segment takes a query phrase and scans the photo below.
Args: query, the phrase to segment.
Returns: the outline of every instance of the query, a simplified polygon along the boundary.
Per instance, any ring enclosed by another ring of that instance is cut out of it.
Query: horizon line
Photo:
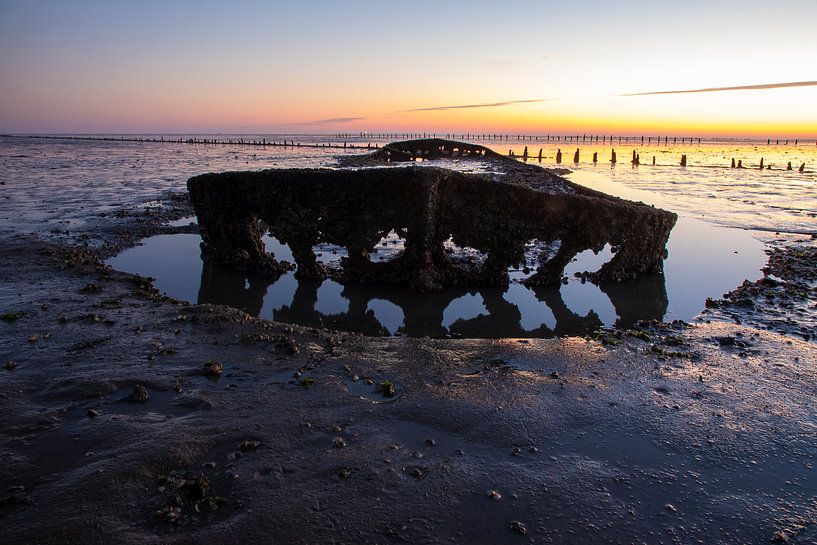
[[[496,139],[537,138],[576,137],[587,138],[586,143],[595,143],[595,136],[604,137],[608,140],[615,138],[640,138],[660,140],[667,139],[699,139],[704,140],[720,138],[729,139],[817,141],[817,134],[802,136],[779,136],[736,134],[710,134],[699,136],[668,134],[657,136],[653,133],[635,133],[623,134],[562,132],[556,133],[542,133],[463,131],[442,131],[438,132],[381,130],[377,131],[361,131],[347,132],[343,131],[321,132],[247,132],[201,131],[166,132],[159,131],[137,132],[98,132],[94,131],[72,132],[0,132],[0,137],[25,138],[69,138],[148,136],[160,137],[165,136],[212,136],[216,135],[233,136],[320,136],[337,137],[337,135],[346,135],[350,138],[400,137],[415,138],[419,135],[426,135],[419,138],[462,137],[483,137],[493,140],[495,135]]]

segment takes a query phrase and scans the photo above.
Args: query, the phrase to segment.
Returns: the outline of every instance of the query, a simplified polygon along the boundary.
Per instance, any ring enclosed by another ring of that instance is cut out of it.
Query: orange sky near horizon
[[[304,2],[296,4],[246,0],[240,3],[147,0],[136,5],[84,0],[70,3],[5,1],[0,7],[0,133],[237,132],[296,133],[375,132],[445,132],[694,136],[817,137],[817,33],[813,32],[817,3],[810,0],[782,0],[773,6],[754,0],[691,0],[677,7],[636,0],[622,4],[594,0],[577,3],[519,1],[506,4],[477,0],[465,4],[418,1],[409,13],[373,8],[364,2]],[[628,94],[812,81],[808,86],[622,96]]]

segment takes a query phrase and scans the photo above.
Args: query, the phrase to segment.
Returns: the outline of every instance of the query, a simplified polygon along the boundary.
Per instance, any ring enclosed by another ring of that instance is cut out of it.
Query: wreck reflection
[[[449,335],[467,337],[547,337],[584,334],[605,326],[629,327],[639,320],[662,319],[667,311],[668,301],[663,275],[647,275],[625,283],[583,284],[577,281],[557,287],[548,286],[530,287],[514,282],[506,288],[449,288],[430,294],[422,294],[390,285],[343,283],[330,279],[298,279],[291,271],[274,280],[246,274],[205,262],[203,266],[197,302],[229,305],[263,318],[313,327],[347,330],[375,336],[394,335],[444,337]],[[605,305],[615,312],[601,312]]]

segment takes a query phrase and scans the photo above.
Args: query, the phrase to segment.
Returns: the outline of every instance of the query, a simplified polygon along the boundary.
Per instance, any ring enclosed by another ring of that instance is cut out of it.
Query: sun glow
[[[806,87],[631,96],[635,93],[817,80],[817,74],[804,74],[817,52],[817,39],[809,25],[817,13],[815,3],[789,0],[772,7],[760,2],[692,2],[670,7],[636,1],[624,12],[618,7],[591,1],[577,7],[525,2],[500,10],[494,2],[474,2],[472,10],[492,16],[465,20],[457,7],[419,1],[414,12],[434,14],[420,20],[392,18],[386,9],[375,12],[361,2],[277,6],[248,0],[239,10],[225,4],[202,8],[190,1],[154,9],[89,1],[74,4],[5,2],[0,7],[0,132],[255,132],[464,131],[481,132],[657,134],[680,135],[815,136],[817,124],[817,86]]]

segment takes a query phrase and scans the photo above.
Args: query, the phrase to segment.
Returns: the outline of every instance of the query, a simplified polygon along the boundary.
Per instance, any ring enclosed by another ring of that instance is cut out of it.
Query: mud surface
[[[765,277],[753,282],[746,281],[736,289],[724,295],[722,300],[708,301],[704,314],[723,319],[731,319],[738,323],[746,322],[758,327],[800,337],[806,340],[817,340],[817,323],[815,319],[817,307],[817,247],[814,241],[794,243],[768,249],[769,263],[764,269]]]
[[[811,341],[744,323],[650,324],[588,338],[482,340],[373,338],[266,322],[225,306],[180,304],[159,294],[147,279],[112,271],[98,261],[142,236],[180,230],[159,225],[190,212],[183,198],[168,198],[160,211],[126,210],[88,226],[87,249],[29,235],[9,234],[0,239],[0,377],[0,540],[4,543],[573,543],[745,543],[817,541],[817,416],[817,346]],[[807,282],[807,265],[784,275],[793,262],[785,252],[772,259],[770,273],[788,282]],[[814,305],[811,291],[802,304]]]
[[[175,304],[152,290],[148,282],[100,267],[81,253],[23,237],[3,241],[2,309],[17,316],[4,322],[0,350],[7,365],[2,382],[2,518],[5,543],[221,543],[554,542],[762,542],[781,531],[796,544],[815,540],[815,358],[815,345],[743,326],[720,324],[650,328],[591,339],[473,341],[370,338],[279,326],[221,306]],[[139,384],[148,396],[134,396]],[[741,348],[723,339],[743,340]],[[214,374],[212,361],[224,366]]]

